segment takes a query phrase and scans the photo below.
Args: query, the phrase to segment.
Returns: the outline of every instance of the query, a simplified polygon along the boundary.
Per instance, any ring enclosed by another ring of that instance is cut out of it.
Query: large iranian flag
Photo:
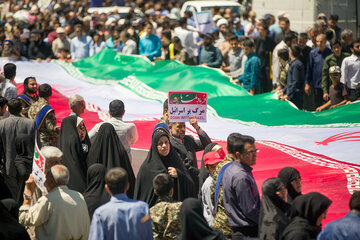
[[[54,108],[59,124],[70,112],[66,99],[73,94],[81,94],[86,100],[86,110],[83,116],[88,130],[98,122],[108,119],[108,103],[114,99],[124,100],[126,110],[124,119],[136,123],[140,139],[133,147],[140,149],[149,149],[151,141],[151,130],[162,114],[162,102],[166,99],[168,90],[188,90],[208,92],[208,122],[200,124],[210,137],[225,147],[227,136],[233,132],[254,136],[257,140],[257,148],[261,150],[258,155],[257,164],[253,170],[260,192],[262,184],[268,177],[275,177],[280,169],[286,166],[292,166],[300,171],[303,184],[303,193],[319,191],[333,200],[325,223],[344,216],[348,210],[348,201],[352,192],[360,189],[359,165],[360,161],[360,106],[359,102],[318,113],[299,111],[289,103],[277,100],[276,94],[269,93],[251,96],[241,87],[229,83],[229,78],[221,71],[199,66],[187,66],[174,61],[163,61],[152,64],[142,57],[120,55],[110,50],[105,50],[94,56],[71,64],[58,61],[48,63],[16,62],[18,67],[16,81],[21,84],[26,76],[36,76],[38,83],[50,83],[54,89],[54,95],[50,102]],[[190,126],[187,133],[196,135]],[[5,64],[5,60],[1,60],[1,65]],[[23,90],[19,83],[19,92]],[[197,158],[201,160],[201,152]]]

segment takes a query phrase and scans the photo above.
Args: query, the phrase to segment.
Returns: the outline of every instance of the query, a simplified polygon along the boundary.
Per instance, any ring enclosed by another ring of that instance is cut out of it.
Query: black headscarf
[[[7,198],[9,199],[5,199],[1,200],[1,202],[6,208],[13,217],[17,219],[19,216],[19,206],[17,202],[13,199],[11,198]]]
[[[27,233],[26,229],[22,225],[18,223],[17,216],[16,218],[10,213],[9,212],[4,205],[0,201],[0,239],[15,240],[30,240],[30,238]]]
[[[288,203],[291,204],[295,198],[303,194],[300,193],[296,192],[291,183],[294,180],[298,177],[300,177],[300,173],[295,168],[289,167],[285,167],[279,171],[278,176],[285,185],[285,186],[288,190]]]
[[[89,213],[90,219],[92,219],[92,216],[96,208],[100,206],[109,201],[110,197],[110,195],[106,192],[105,185],[105,179],[106,169],[104,165],[103,164],[95,163],[88,168],[87,175],[87,184],[88,186],[83,195],[87,204],[88,209]]]
[[[321,194],[316,192],[312,192],[298,197],[294,200],[290,210],[291,223],[286,227],[282,235],[282,239],[315,239],[321,230],[321,226],[317,226],[316,222],[319,216],[327,210],[332,202],[329,198]]]
[[[71,189],[83,193],[86,188],[86,175],[87,171],[86,160],[86,155],[83,150],[79,135],[78,134],[76,125],[77,123],[77,116],[70,116],[63,119],[61,126],[60,136],[59,143],[59,149],[63,152],[62,163],[64,165],[69,169],[70,178],[67,186]],[[86,133],[86,139],[88,139],[88,135]]]
[[[219,232],[215,232],[208,224],[205,219],[203,215],[203,210],[201,202],[197,199],[193,198],[189,198],[184,200],[181,207],[180,212],[180,218],[182,226],[182,230],[181,239],[184,240],[221,240],[226,238]]]
[[[162,130],[154,131],[152,138],[152,144],[149,152],[146,159],[141,166],[137,176],[137,180],[135,185],[135,189],[134,198],[140,200],[147,202],[151,208],[156,203],[157,197],[154,192],[152,181],[155,176],[160,173],[168,173],[168,167],[174,167],[177,172],[178,178],[174,180],[174,193],[173,198],[177,201],[182,201],[186,198],[191,197],[195,197],[195,187],[193,182],[191,178],[187,172],[182,162],[179,158],[175,151],[172,147],[169,140],[170,147],[170,151],[168,155],[164,157],[158,152],[157,148],[157,144],[159,140],[162,136],[166,136],[169,139],[168,133]]]
[[[284,185],[279,178],[270,178],[265,181],[262,186],[262,196],[260,214],[260,218],[259,235],[260,239],[275,240],[279,239],[285,227],[289,224],[290,220],[285,214],[290,206],[290,205],[283,201],[276,193],[281,190]]]
[[[131,198],[133,197],[135,182],[135,176],[127,152],[121,142],[113,126],[109,123],[103,123],[100,128],[96,138],[90,150],[87,160],[87,165],[88,167],[95,163],[99,163],[103,164],[106,168],[108,170],[115,167],[121,167],[127,171],[130,186],[128,191],[127,196]]]
[[[216,143],[209,143],[205,148],[203,154],[201,162],[201,166],[199,174],[199,189],[201,189],[203,184],[209,175],[208,171],[205,168],[204,160],[203,159],[205,154],[211,151],[214,146],[219,145]],[[201,191],[199,191],[199,194],[201,194]],[[200,198],[201,200],[201,197]]]
[[[16,200],[19,205],[22,204],[23,198],[23,194],[25,186],[25,182],[28,178],[32,170],[33,157],[34,153],[34,143],[35,139],[33,139],[31,135],[25,134],[19,134],[16,136],[15,143],[15,147],[17,155],[16,156],[14,162],[18,177],[18,193],[16,199]]]
[[[13,198],[12,194],[9,189],[6,183],[5,184],[5,180],[1,173],[0,176],[0,200],[6,199],[9,198]]]

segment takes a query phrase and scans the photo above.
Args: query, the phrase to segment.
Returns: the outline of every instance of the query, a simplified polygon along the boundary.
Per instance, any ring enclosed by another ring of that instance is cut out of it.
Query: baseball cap
[[[273,16],[272,14],[265,14],[264,17],[265,20],[271,19]]]
[[[222,161],[224,158],[223,156],[219,156],[221,155],[217,152],[209,152],[205,154],[203,158],[205,166],[208,165],[214,165]]]
[[[341,73],[341,70],[339,66],[331,66],[329,69],[329,74],[337,73]]]

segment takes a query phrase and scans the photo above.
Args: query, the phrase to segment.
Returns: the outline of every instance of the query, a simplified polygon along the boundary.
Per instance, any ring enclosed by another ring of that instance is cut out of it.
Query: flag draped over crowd
[[[133,147],[143,149],[149,149],[151,142],[151,130],[162,114],[162,103],[167,97],[168,90],[187,90],[208,92],[208,122],[200,124],[212,139],[225,147],[227,136],[233,132],[254,136],[257,141],[257,147],[260,151],[254,169],[254,176],[260,189],[263,181],[270,177],[275,177],[282,167],[289,166],[297,168],[301,174],[304,192],[319,191],[334,201],[329,210],[328,217],[324,223],[343,217],[348,210],[348,201],[352,192],[360,189],[359,165],[360,161],[359,149],[360,145],[360,101],[318,113],[305,112],[296,109],[291,103],[278,100],[276,92],[251,96],[242,88],[229,82],[229,78],[221,71],[199,66],[189,66],[173,61],[161,61],[154,64],[139,56],[124,56],[110,50],[105,50],[94,56],[72,63],[57,61],[49,63],[17,62],[17,70],[16,82],[20,83],[30,75],[36,77],[38,83],[49,83],[53,88],[53,96],[50,101],[59,122],[70,113],[67,98],[75,93],[83,96],[86,102],[86,110],[83,116],[88,131],[97,123],[108,119],[108,103],[114,99],[122,99],[125,104],[125,120],[134,122],[137,126],[139,134],[139,140]],[[22,84],[18,84],[19,94],[22,90]],[[193,134],[193,130],[189,126],[188,133]],[[6,62],[1,60],[2,65]]]

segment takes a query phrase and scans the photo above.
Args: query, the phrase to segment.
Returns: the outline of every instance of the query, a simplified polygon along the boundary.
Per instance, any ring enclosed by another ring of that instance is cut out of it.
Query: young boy
[[[179,216],[180,209],[182,202],[176,202],[172,199],[174,182],[172,178],[168,174],[162,173],[156,176],[153,180],[154,191],[158,198],[157,204],[150,208],[150,214],[152,222],[153,231],[154,239],[176,239],[181,233],[181,224]]]
[[[341,71],[339,66],[331,66],[329,69],[329,73],[332,84],[329,89],[329,95],[330,99],[328,102],[321,106],[316,109],[316,113],[322,111],[326,109],[331,109],[336,107],[342,105],[346,104],[349,100],[349,91],[347,87],[342,83],[340,81],[341,75]]]
[[[256,56],[255,51],[255,44],[253,40],[249,38],[244,41],[244,52],[247,57],[247,59],[245,65],[244,74],[238,78],[238,82],[243,84],[244,89],[246,89],[249,93],[253,95],[259,93],[260,93],[260,71],[261,63],[260,59]]]
[[[280,89],[283,89],[286,85],[287,81],[287,77],[289,69],[289,51],[286,49],[282,49],[278,50],[278,55],[280,66],[280,76],[279,83]]]
[[[213,180],[212,176],[216,167],[220,161],[221,162],[224,158],[225,154],[220,145],[215,145],[220,147],[218,151],[212,151],[205,154],[203,158],[205,167],[207,171],[208,171],[210,175],[205,181],[201,189],[202,195],[201,199],[203,204],[203,214],[209,225],[211,226],[214,219],[214,207],[212,203],[211,198],[210,188]]]

